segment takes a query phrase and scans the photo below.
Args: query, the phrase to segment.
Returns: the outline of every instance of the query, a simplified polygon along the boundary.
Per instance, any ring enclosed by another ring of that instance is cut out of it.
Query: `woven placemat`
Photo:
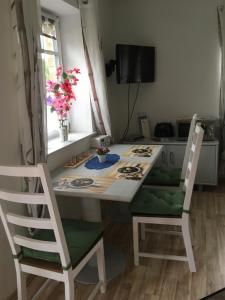
[[[120,161],[115,165],[113,169],[108,175],[110,177],[117,179],[124,179],[137,180],[141,180],[144,175],[148,169],[150,165],[149,163],[145,162],[135,163],[124,161]],[[125,174],[118,171],[118,170],[122,168],[137,168],[141,170],[138,172],[132,173],[127,173]]]
[[[155,145],[137,145],[133,146],[128,150],[124,153],[123,152],[123,156],[136,157],[151,157],[152,155],[155,151],[157,146]]]
[[[103,177],[73,176],[66,176],[61,178],[55,182],[53,182],[53,186],[55,190],[63,190],[72,191],[76,190],[80,191],[84,190],[89,192],[91,193],[95,192],[96,193],[104,193],[112,184],[115,180],[115,178],[107,177]],[[72,184],[75,180],[79,183],[80,182],[86,182],[93,181],[90,185],[77,187]]]

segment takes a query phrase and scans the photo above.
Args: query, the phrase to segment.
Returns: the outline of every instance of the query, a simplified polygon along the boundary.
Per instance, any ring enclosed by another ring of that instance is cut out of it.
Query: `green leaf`
[[[54,106],[53,108],[52,106],[50,109],[51,112],[54,112],[55,110]]]
[[[66,72],[63,72],[62,75],[62,76],[65,80],[68,76]]]

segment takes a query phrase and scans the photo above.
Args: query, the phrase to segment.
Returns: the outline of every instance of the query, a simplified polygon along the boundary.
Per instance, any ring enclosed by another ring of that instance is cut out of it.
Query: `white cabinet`
[[[163,152],[162,150],[161,156],[158,161],[156,165],[158,166],[162,166],[172,168],[178,168],[182,166],[184,157],[185,149],[185,145],[164,145]]]
[[[219,144],[215,145],[217,144],[212,145],[208,144],[207,145],[203,144],[202,147],[199,160],[195,183],[197,184],[212,185],[217,185],[218,181],[218,152]]]
[[[201,185],[217,185],[218,177],[218,159],[219,141],[203,141],[203,142],[200,154],[196,176],[195,183]],[[185,151],[186,146],[186,142],[173,141],[173,140],[165,142],[158,142],[152,141],[145,139],[138,141],[138,144],[163,144],[164,148],[159,159],[156,164],[156,166],[166,167],[173,168],[182,168]]]
[[[203,142],[200,154],[196,176],[195,183],[201,185],[217,185],[218,177],[218,153],[219,145],[218,141],[206,141],[208,142]],[[182,168],[185,151],[186,143],[182,142],[169,142],[164,144],[164,148],[158,161],[156,165],[159,166],[173,168]]]

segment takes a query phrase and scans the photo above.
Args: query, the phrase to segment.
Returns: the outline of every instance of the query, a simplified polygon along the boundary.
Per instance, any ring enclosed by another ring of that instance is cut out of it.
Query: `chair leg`
[[[194,258],[192,246],[191,239],[191,237],[189,229],[190,229],[189,224],[189,216],[187,219],[183,220],[182,225],[182,230],[186,252],[188,260],[189,268],[191,272],[196,272],[196,268]]]
[[[146,225],[143,223],[140,224],[141,230],[141,240],[145,240],[146,236]]]
[[[72,275],[72,271],[70,270],[66,271],[64,271],[64,278],[65,294],[65,300],[74,300],[75,295],[74,294],[74,279]]]
[[[192,230],[191,223],[189,220],[188,225],[189,223],[189,229],[191,240],[192,245],[194,245],[193,231]]]
[[[26,300],[27,298],[26,281],[26,274],[23,272],[21,270],[20,264],[18,260],[16,258],[15,263],[16,272],[17,284],[17,288],[18,300]]]
[[[138,228],[138,224],[137,220],[133,217],[133,241],[134,257],[134,265],[137,266],[139,265],[139,245]]]
[[[100,246],[96,253],[97,255],[97,261],[98,271],[99,281],[102,283],[100,289],[101,293],[105,293],[106,291],[106,278],[105,265],[104,248],[103,244],[103,240],[100,241]]]

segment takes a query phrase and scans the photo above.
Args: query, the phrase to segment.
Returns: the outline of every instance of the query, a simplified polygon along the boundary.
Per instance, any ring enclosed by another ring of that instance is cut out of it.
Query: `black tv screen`
[[[124,83],[150,82],[155,82],[155,47],[145,46],[130,45],[120,44],[116,44],[116,71],[117,83],[121,84]]]

